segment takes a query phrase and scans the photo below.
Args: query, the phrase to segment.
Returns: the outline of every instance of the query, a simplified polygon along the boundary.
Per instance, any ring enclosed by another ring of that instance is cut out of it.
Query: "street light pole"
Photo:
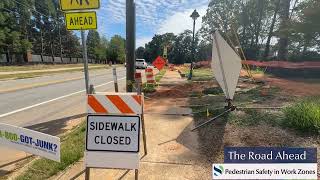
[[[193,75],[193,63],[195,59],[195,47],[196,49],[195,44],[195,31],[196,19],[201,16],[199,14],[195,9],[194,11],[191,15],[190,17],[193,19],[193,35],[192,50],[192,56],[190,68],[190,72],[189,75],[188,80],[191,80]]]

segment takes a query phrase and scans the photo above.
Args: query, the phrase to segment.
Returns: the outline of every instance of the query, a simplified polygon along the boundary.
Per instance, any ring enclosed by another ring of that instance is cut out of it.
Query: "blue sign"
[[[317,163],[317,148],[290,148],[284,147],[286,148],[276,147],[225,147],[224,150],[224,162],[227,163]]]

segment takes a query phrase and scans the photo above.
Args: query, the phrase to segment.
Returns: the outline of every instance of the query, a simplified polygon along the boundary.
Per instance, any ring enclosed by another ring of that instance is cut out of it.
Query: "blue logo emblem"
[[[221,166],[214,166],[213,168],[213,172],[214,176],[218,176],[222,175],[224,170],[223,166],[219,165]]]

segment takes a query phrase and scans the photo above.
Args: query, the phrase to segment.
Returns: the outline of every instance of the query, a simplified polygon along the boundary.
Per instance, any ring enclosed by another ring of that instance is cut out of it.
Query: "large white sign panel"
[[[123,116],[101,115],[88,115],[87,122],[87,126],[86,149],[88,151],[101,151],[124,152],[139,152],[140,118],[139,116]]]
[[[92,151],[86,151],[85,154],[85,166],[91,168],[105,168],[126,169],[139,169],[139,159],[140,161],[139,153],[118,152],[112,152]]]
[[[10,125],[0,123],[0,145],[2,145],[36,155],[59,162],[60,162],[60,138],[42,133],[27,129]]]
[[[222,37],[218,31],[217,30],[213,36],[212,64],[211,65],[214,72],[215,77],[219,84],[221,88],[222,88],[227,99],[233,99],[238,81],[239,76],[242,65],[241,64],[241,59]]]

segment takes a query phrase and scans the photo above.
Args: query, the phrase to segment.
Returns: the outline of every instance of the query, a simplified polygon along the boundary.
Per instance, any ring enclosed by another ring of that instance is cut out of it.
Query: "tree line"
[[[17,58],[18,62],[26,62],[28,52],[42,56],[63,57],[82,57],[82,51],[79,37],[72,31],[66,30],[65,25],[64,14],[59,8],[59,0],[0,0],[0,54],[5,54],[8,60],[12,58],[13,54]],[[88,48],[88,57],[95,59],[101,62],[106,62],[106,58],[114,62],[124,62],[124,45],[125,40],[121,37],[117,35],[113,37],[108,41],[105,37],[101,37],[97,31],[91,30],[88,34],[87,40]]]
[[[201,29],[196,33],[195,44],[195,60],[208,60],[211,56],[212,41],[211,36],[214,31],[218,30],[230,45],[237,50],[243,59],[246,58],[252,60],[273,60],[296,61],[311,61],[320,60],[320,0],[210,0],[206,14],[202,19]],[[179,64],[187,62],[191,62],[193,45],[192,44],[192,32],[186,29],[184,32],[177,35],[170,33],[159,35],[155,35],[152,40],[144,46],[137,49],[137,57],[146,59],[151,62],[156,56],[163,54],[164,46],[168,45],[169,49],[168,57],[170,62]]]

